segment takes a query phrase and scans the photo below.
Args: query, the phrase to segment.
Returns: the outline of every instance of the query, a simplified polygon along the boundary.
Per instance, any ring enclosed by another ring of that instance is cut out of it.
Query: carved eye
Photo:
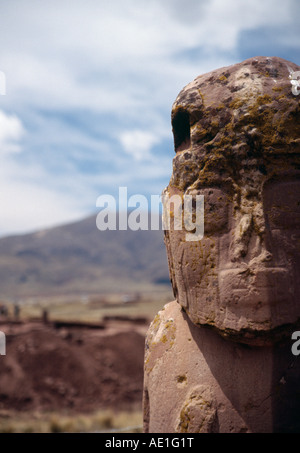
[[[228,214],[229,200],[227,194],[221,190],[217,188],[205,188],[200,190],[193,190],[189,192],[192,195],[204,195],[204,234],[206,233],[211,234],[220,231],[224,232],[227,228],[228,220]]]
[[[178,109],[174,114],[172,118],[172,125],[174,140],[175,151],[178,152],[189,148],[191,143],[190,132],[190,119],[189,114],[186,110],[182,109]]]

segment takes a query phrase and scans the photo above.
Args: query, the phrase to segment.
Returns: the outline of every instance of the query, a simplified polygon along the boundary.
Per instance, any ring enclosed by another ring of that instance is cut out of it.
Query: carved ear
[[[174,141],[175,152],[183,150],[189,148],[191,143],[190,130],[190,117],[188,111],[181,108],[177,109],[172,115],[172,126]]]

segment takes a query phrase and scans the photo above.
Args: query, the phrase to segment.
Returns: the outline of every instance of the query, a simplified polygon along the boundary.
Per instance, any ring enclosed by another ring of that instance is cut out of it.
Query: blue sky
[[[96,202],[99,195],[108,194],[117,195],[119,186],[128,186],[128,195],[139,193],[148,197],[152,194],[159,194],[169,181],[174,153],[170,117],[172,104],[181,89],[200,74],[259,55],[282,57],[300,65],[300,0],[151,0],[9,0],[0,0],[0,69],[6,76],[6,95],[0,98],[0,236],[26,232],[79,219],[97,211]]]

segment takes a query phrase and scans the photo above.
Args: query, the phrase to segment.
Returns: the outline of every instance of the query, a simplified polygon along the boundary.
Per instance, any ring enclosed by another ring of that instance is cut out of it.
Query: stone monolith
[[[171,115],[175,149],[172,178],[164,193],[169,196],[204,195],[204,236],[201,240],[187,241],[185,228],[178,230],[172,227],[164,232],[170,273],[175,299],[158,313],[149,328],[146,340],[144,381],[144,431],[153,433],[244,432],[295,432],[300,430],[300,361],[292,352],[292,334],[300,328],[300,99],[297,92],[297,78],[300,66],[277,57],[257,57],[197,77],[180,92],[173,106]]]

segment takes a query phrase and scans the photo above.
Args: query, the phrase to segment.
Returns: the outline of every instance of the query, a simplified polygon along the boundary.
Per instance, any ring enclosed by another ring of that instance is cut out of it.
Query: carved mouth
[[[290,322],[292,318],[296,315],[296,306],[291,276],[288,270],[284,268],[274,267],[273,268],[239,269],[228,269],[224,270],[219,273],[220,310],[229,313],[252,320],[259,323],[270,323],[270,325],[280,325]]]
[[[250,283],[254,284],[258,287],[272,287],[277,286],[278,280],[282,282],[282,278],[284,280],[289,279],[289,272],[286,268],[278,267],[271,267],[265,268],[256,266],[258,267],[231,268],[221,270],[219,274],[219,280],[222,285],[223,280],[232,279],[233,287],[236,288],[241,289],[245,288],[245,290]]]

